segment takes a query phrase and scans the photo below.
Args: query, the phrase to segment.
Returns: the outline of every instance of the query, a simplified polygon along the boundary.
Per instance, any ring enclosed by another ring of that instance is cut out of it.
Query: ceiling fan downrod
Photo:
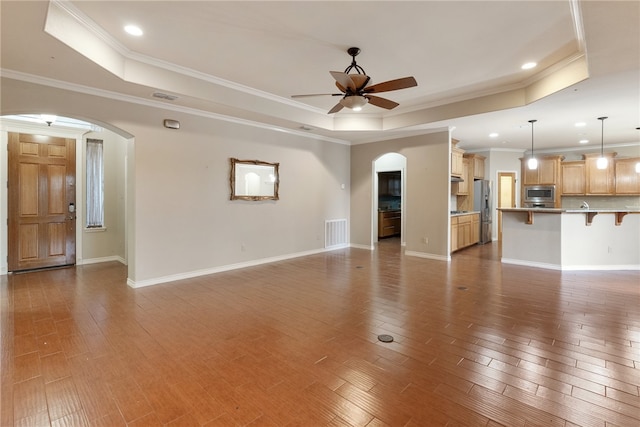
[[[351,65],[346,68],[344,72],[345,74],[349,74],[349,73],[353,68],[359,74],[367,75],[364,69],[358,65],[357,64],[355,58],[360,52],[360,48],[356,47],[350,47],[347,51],[347,52],[351,57],[352,55],[352,61]]]

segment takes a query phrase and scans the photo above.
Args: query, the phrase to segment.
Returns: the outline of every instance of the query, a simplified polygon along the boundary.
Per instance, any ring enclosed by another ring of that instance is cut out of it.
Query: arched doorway
[[[63,138],[75,140],[75,201],[72,212],[75,216],[75,261],[77,265],[109,261],[119,261],[127,266],[129,250],[127,218],[128,195],[127,190],[128,146],[133,139],[123,131],[104,128],[102,124],[91,123],[76,119],[64,117],[58,117],[50,124],[40,119],[40,114],[8,116],[0,117],[1,130],[0,135],[3,145],[7,143],[11,134],[24,134]],[[86,189],[85,160],[87,139],[104,141],[104,156],[105,222],[103,227],[90,229],[86,224]],[[0,233],[0,274],[6,274],[8,270],[7,255],[16,250],[9,241],[8,230],[4,228]],[[9,157],[5,149],[0,154],[0,162],[3,166],[1,178],[6,182]],[[0,190],[0,198],[2,205],[7,206],[10,188],[5,187]],[[8,212],[4,210],[0,213],[0,221],[8,224]]]
[[[406,180],[406,157],[400,154],[391,152],[378,157],[373,163],[372,174],[373,187],[372,192],[373,196],[372,219],[372,247],[381,239],[396,238],[401,245],[405,244],[404,236],[405,232],[405,197],[404,199]]]

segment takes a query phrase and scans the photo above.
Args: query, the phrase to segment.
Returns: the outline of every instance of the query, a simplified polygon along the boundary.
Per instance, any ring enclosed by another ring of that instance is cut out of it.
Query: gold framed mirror
[[[230,158],[230,174],[231,200],[248,200],[252,201],[269,200],[278,200],[279,180],[279,163],[273,163],[256,160],[241,160],[234,158]]]

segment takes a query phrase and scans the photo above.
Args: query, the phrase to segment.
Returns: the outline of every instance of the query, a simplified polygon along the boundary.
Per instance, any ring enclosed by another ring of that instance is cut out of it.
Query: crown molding
[[[300,130],[294,130],[235,117],[211,112],[193,108],[169,104],[159,101],[143,98],[133,96],[77,84],[62,81],[25,73],[0,68],[0,75],[2,78],[12,79],[25,82],[84,94],[114,100],[131,104],[139,105],[192,115],[202,117],[248,126],[294,135],[306,138],[345,145],[351,145],[350,141],[325,136]]]

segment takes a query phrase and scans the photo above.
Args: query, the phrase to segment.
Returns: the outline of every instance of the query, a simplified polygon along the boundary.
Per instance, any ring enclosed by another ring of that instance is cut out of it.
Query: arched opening
[[[373,163],[372,174],[373,189],[372,227],[371,233],[372,239],[372,247],[381,239],[396,239],[403,247],[405,243],[405,199],[406,167],[407,161],[406,157],[400,154],[391,152],[378,157]]]
[[[85,118],[55,117],[42,118],[40,114],[22,114],[0,116],[0,137],[3,145],[7,145],[11,136],[17,134],[39,135],[45,137],[62,138],[75,141],[75,178],[71,184],[75,187],[75,200],[69,204],[69,219],[74,222],[74,236],[75,264],[79,265],[109,261],[119,261],[127,266],[130,249],[128,223],[127,219],[129,202],[127,187],[129,146],[133,141],[132,135],[104,123],[90,122]],[[87,227],[86,218],[86,147],[88,139],[102,141],[104,174],[101,184],[104,190],[104,223],[102,227]],[[15,190],[11,185],[20,185],[8,179],[8,169],[10,157],[5,148],[0,153],[1,174],[0,179],[9,182],[9,186],[1,186],[0,197],[3,206],[8,206],[10,192]],[[9,230],[3,226],[0,235],[0,274],[5,274],[9,271],[7,259],[9,254],[16,250],[14,241],[9,239]],[[4,208],[0,213],[0,221],[7,224],[11,213]]]

